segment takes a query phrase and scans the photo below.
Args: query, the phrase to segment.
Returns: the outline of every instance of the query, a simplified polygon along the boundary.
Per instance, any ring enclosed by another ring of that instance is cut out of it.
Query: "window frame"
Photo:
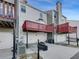
[[[22,5],[21,6],[21,12],[26,13],[26,7]]]
[[[43,21],[43,13],[38,14],[40,15],[39,20]]]

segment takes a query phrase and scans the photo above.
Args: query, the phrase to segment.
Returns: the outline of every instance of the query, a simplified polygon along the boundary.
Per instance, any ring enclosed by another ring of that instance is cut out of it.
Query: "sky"
[[[62,4],[62,11],[63,15],[67,17],[69,21],[70,20],[79,20],[79,0],[61,0]],[[28,3],[37,8],[41,10],[45,11],[49,10],[54,9],[56,8],[56,4],[57,0],[28,0]]]

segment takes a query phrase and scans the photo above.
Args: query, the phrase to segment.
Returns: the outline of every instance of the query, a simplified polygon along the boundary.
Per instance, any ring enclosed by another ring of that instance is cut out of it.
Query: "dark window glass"
[[[40,17],[39,20],[43,20],[43,15],[44,14],[40,13]]]
[[[25,6],[21,6],[21,12],[25,12],[24,13],[26,12],[26,7]]]

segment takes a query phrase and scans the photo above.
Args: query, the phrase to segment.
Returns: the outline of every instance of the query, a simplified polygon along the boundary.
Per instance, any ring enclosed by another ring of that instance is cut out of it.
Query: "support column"
[[[68,34],[68,45],[70,45],[69,33]]]
[[[77,32],[77,27],[76,30],[76,37],[77,45],[78,47],[78,43]]]
[[[16,59],[16,51],[17,53],[16,47],[17,49],[16,44],[16,38],[15,29],[16,25],[15,27],[15,21],[14,19],[14,23],[13,34],[13,55],[12,59]]]
[[[28,48],[28,31],[27,29],[26,36],[26,48]]]
[[[38,39],[38,43],[37,47],[38,51],[37,55],[37,59],[40,59],[40,54],[39,45],[39,41]]]

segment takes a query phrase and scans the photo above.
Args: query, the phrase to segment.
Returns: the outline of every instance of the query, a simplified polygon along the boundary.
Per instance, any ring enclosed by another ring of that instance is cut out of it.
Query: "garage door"
[[[0,29],[0,49],[4,49],[11,48],[13,44],[13,36],[12,31],[13,30],[9,29],[4,30],[6,29]]]

